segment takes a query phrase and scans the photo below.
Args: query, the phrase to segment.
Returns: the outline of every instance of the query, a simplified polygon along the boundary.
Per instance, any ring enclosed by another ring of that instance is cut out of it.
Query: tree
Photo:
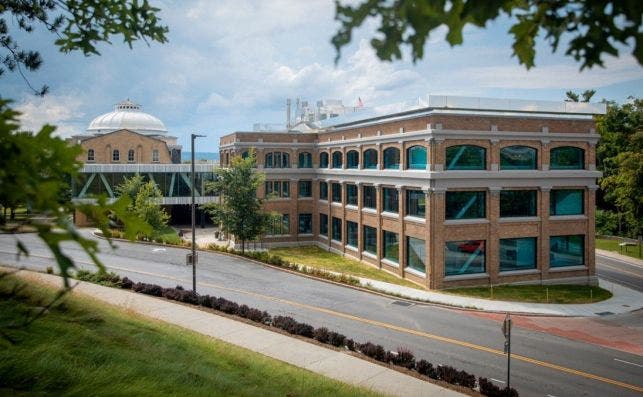
[[[597,128],[601,138],[596,149],[598,169],[603,172],[603,176],[599,182],[601,189],[601,195],[597,200],[601,208],[607,210],[616,210],[619,214],[618,219],[625,221],[625,234],[634,237],[643,234],[643,98],[631,98],[631,102],[621,105],[612,102],[608,104],[607,113],[597,118]]]
[[[217,180],[206,185],[206,190],[217,192],[222,199],[222,203],[211,203],[203,206],[215,224],[221,224],[224,231],[233,235],[241,241],[242,253],[245,253],[245,242],[251,240],[264,233],[270,219],[270,215],[265,213],[261,209],[261,201],[256,194],[256,189],[265,181],[265,176],[254,169],[256,161],[256,154],[252,151],[247,158],[235,157],[229,168],[219,170]]]
[[[536,39],[542,31],[553,52],[557,51],[561,38],[571,37],[565,53],[581,63],[580,69],[603,66],[602,54],[618,56],[619,52],[615,45],[633,46],[632,55],[643,65],[643,35],[640,29],[643,11],[643,2],[632,0],[611,0],[597,1],[575,0],[414,0],[361,0],[355,5],[342,5],[342,0],[336,0],[336,18],[341,26],[331,40],[337,52],[336,61],[340,58],[340,49],[351,42],[353,30],[361,26],[368,19],[374,19],[378,25],[378,35],[371,39],[371,44],[380,60],[402,59],[401,47],[409,45],[414,62],[424,57],[425,43],[431,32],[444,24],[448,29],[446,40],[452,46],[462,44],[463,38],[462,31],[467,24],[482,27],[502,14],[512,17],[515,21],[508,33],[514,36],[513,55],[528,69],[534,66]]]
[[[575,93],[575,92],[570,90],[566,92],[566,97],[565,101],[568,102],[590,102],[591,99],[596,92],[595,90],[585,90],[585,91],[581,93],[582,99],[581,101],[579,94]]]
[[[128,207],[128,210],[136,215],[141,220],[151,226],[153,232],[145,236],[152,237],[153,233],[158,232],[166,227],[170,217],[167,213],[160,205],[160,200],[162,197],[162,193],[153,181],[144,182],[142,175],[136,175],[126,180],[115,188],[119,197],[127,197],[131,203]]]

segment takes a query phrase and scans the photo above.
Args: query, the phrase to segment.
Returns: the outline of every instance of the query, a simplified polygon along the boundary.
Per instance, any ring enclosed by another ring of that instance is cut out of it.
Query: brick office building
[[[593,115],[606,112],[603,104],[539,102],[455,97],[429,96],[424,106],[396,113],[370,116],[364,112],[345,118],[330,119],[313,131],[235,132],[220,138],[221,166],[229,165],[231,157],[256,151],[258,169],[266,174],[266,184],[257,194],[266,198],[265,209],[282,214],[281,221],[273,225],[265,241],[275,245],[313,244],[352,257],[432,289],[458,286],[512,283],[595,283],[594,232],[596,179],[601,175],[596,170],[595,147],[598,140]]]

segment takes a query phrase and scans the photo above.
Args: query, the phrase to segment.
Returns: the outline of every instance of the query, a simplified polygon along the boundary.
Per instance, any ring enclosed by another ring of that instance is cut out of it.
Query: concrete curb
[[[80,281],[76,281],[73,291],[131,312],[178,326],[264,355],[339,381],[393,396],[435,396],[454,397],[467,395],[420,379],[345,353],[276,332],[201,310],[162,299],[133,292]],[[18,270],[13,275],[58,288],[61,284],[61,277],[24,270]]]
[[[596,253],[600,255],[621,261],[630,263],[635,266],[643,267],[643,260],[620,254],[612,251],[608,251],[599,249],[595,249]]]

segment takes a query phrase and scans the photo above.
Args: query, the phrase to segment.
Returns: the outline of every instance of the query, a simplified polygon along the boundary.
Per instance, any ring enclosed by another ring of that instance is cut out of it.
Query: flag
[[[360,108],[364,106],[363,104],[363,100],[362,102],[361,97],[358,97],[357,107],[361,107]]]

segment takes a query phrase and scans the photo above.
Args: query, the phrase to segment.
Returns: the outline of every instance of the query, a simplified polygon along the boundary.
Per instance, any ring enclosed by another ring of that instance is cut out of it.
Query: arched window
[[[267,168],[290,168],[290,158],[289,153],[285,152],[273,152],[269,153],[266,153],[264,167]]]
[[[241,153],[241,158],[243,159],[247,159],[249,156],[249,152],[246,150]]]
[[[389,147],[383,151],[384,169],[399,169],[400,161],[400,150],[394,147]]]
[[[342,168],[342,154],[340,151],[336,151],[332,153],[332,168]]]
[[[95,161],[95,153],[94,149],[88,149],[87,156],[87,160],[88,162],[92,162]]]
[[[486,170],[486,149],[482,147],[470,145],[459,145],[446,148],[446,170]]]
[[[131,148],[128,152],[128,162],[134,162],[135,160],[135,151],[132,149]]]
[[[567,146],[550,149],[550,169],[584,169],[584,150],[580,148]]]
[[[352,150],[348,151],[346,156],[347,168],[354,169],[359,168],[359,153],[355,150]]]
[[[407,148],[407,169],[414,169],[425,170],[427,162],[427,151],[425,147],[417,145]]]
[[[298,168],[312,168],[312,154],[308,152],[300,152],[298,156]]]
[[[284,152],[282,154],[282,162],[280,167],[283,168],[290,168],[290,154],[285,152]]]
[[[378,163],[378,152],[374,149],[367,149],[363,154],[363,165],[365,169],[377,169]]]
[[[268,153],[265,156],[264,168],[273,168],[273,155],[272,153]]]
[[[158,149],[154,149],[152,153],[152,162],[159,162],[159,151]]]
[[[329,156],[327,152],[321,152],[320,155],[320,162],[319,167],[322,168],[328,168],[329,162]]]
[[[120,153],[118,149],[114,149],[112,153],[112,161],[115,162],[116,162],[120,161]]]
[[[500,149],[500,170],[526,170],[537,169],[537,150],[533,148],[525,146],[511,146]]]

